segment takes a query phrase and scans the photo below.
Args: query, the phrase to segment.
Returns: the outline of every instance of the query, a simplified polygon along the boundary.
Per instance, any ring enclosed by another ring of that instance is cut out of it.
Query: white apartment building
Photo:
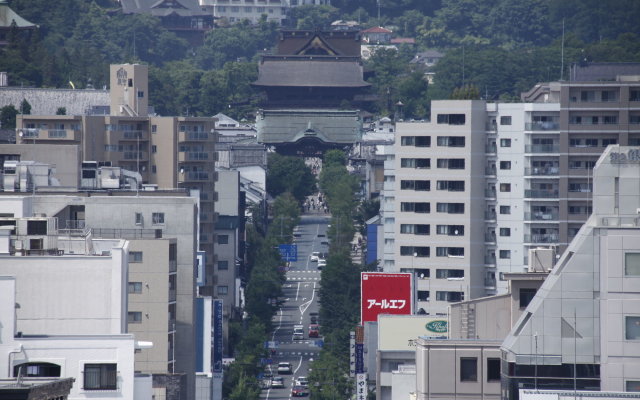
[[[61,237],[50,229],[43,233],[37,229],[53,228],[54,218],[30,218],[18,220],[15,226],[4,225],[2,231],[0,261],[0,378],[24,377],[75,378],[68,399],[112,399],[116,398],[151,399],[151,381],[145,378],[137,379],[134,373],[134,351],[151,345],[136,342],[134,336],[126,333],[128,254],[129,243],[123,240],[93,241],[87,253],[79,254],[82,249],[87,249],[85,241],[75,241]],[[15,243],[41,241],[45,246],[39,250],[16,247]],[[78,253],[74,255],[63,255],[56,245],[64,243],[69,248],[73,247]],[[24,226],[31,230],[15,239],[11,239],[21,232]]]
[[[287,15],[290,8],[305,5],[329,5],[331,0],[200,0],[201,7],[212,12],[215,18],[225,18],[231,23],[239,22],[243,20],[248,20],[255,24],[265,15],[268,21],[274,21],[281,24],[287,19]]]
[[[484,204],[485,130],[486,110],[484,101],[440,101],[432,103],[432,121],[425,123],[398,123],[395,150],[395,212],[394,235],[395,270],[415,272],[416,308],[419,312],[431,315],[443,315],[447,313],[448,303],[481,296],[485,294],[484,240],[478,240],[484,236]]]

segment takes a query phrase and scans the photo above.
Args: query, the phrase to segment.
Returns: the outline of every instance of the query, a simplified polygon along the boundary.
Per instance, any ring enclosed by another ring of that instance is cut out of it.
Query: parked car
[[[319,325],[317,324],[310,324],[308,330],[308,334],[309,338],[318,338],[319,336]]]
[[[292,389],[292,397],[305,397],[309,396],[309,390],[307,387],[301,386],[294,386]]]
[[[293,332],[293,339],[296,340],[300,340],[304,339],[304,330],[302,325],[294,325]]]
[[[271,388],[284,388],[284,378],[282,377],[276,376],[271,379]]]
[[[296,379],[294,384],[295,386],[299,386],[308,387],[309,383],[307,377],[301,376]]]
[[[310,261],[313,262],[318,262],[318,261],[320,257],[320,252],[312,252],[310,256]]]
[[[278,365],[277,370],[278,374],[291,374],[292,372],[292,367],[290,363],[286,362],[280,362]]]
[[[317,269],[320,270],[325,266],[327,265],[326,260],[324,259],[320,259],[318,260]]]

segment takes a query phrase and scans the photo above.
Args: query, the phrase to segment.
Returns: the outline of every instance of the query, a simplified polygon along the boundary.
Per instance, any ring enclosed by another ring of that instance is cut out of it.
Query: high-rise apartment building
[[[303,5],[329,5],[331,0],[236,0],[232,1],[228,0],[200,0],[200,5],[205,9],[213,13],[214,18],[224,18],[231,23],[239,22],[243,20],[248,20],[253,23],[257,23],[264,15],[268,21],[273,21],[282,24],[288,17],[288,13],[291,8]]]

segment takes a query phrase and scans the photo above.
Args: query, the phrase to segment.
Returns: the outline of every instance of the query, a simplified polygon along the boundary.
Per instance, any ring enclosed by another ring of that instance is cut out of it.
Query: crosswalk
[[[307,270],[303,271],[291,271],[287,274],[286,281],[319,281],[320,279],[321,271]]]
[[[276,355],[281,356],[316,356],[319,354],[320,350],[316,351],[308,351],[304,352],[294,351],[279,351],[275,353]]]

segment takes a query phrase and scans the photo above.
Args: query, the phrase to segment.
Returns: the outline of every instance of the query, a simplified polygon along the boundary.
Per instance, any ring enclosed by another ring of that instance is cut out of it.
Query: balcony
[[[41,134],[39,135],[39,139],[44,140],[59,140],[72,141],[76,140],[76,135],[79,131],[68,129],[51,129],[47,130],[41,130]]]
[[[548,122],[544,121],[546,122],[531,122],[525,123],[525,130],[530,131],[548,131],[559,130],[559,123],[557,122],[548,121]]]
[[[175,260],[170,260],[169,263],[169,272],[172,273],[177,272],[177,261]]]
[[[525,212],[525,220],[528,221],[557,221],[558,219],[558,215],[557,211],[553,211],[555,212]]]
[[[555,190],[548,190],[530,189],[526,189],[525,192],[525,198],[541,198],[556,199],[559,197],[559,193],[557,189]]]
[[[169,302],[175,302],[176,300],[176,290],[174,289],[169,289]]]
[[[495,265],[496,263],[496,259],[495,255],[485,255],[484,262],[486,264],[491,265]]]
[[[497,147],[495,143],[493,144],[492,144],[485,146],[485,153],[490,154],[496,154],[497,152]]]
[[[486,128],[485,126],[486,131],[493,132],[497,131],[497,123],[495,122],[488,122],[490,123],[486,123]]]
[[[490,176],[496,176],[497,172],[495,165],[493,165],[493,166],[485,168],[485,175]]]
[[[146,131],[138,130],[130,130],[128,131],[123,131],[122,134],[122,139],[127,140],[148,140],[148,134]]]
[[[492,212],[486,211],[485,214],[485,220],[489,221],[494,220],[496,220],[497,216],[497,214],[496,212]]]
[[[191,171],[184,173],[184,181],[209,181],[209,173],[205,171]]]
[[[148,153],[146,152],[126,151],[124,151],[122,159],[125,160],[133,160],[148,161]]]
[[[495,233],[486,233],[485,236],[485,243],[495,243],[496,241],[496,237]]]
[[[493,189],[485,189],[485,198],[494,199],[496,198],[496,192],[495,188]]]
[[[524,241],[525,243],[548,244],[559,243],[559,237],[557,233],[552,233],[550,234],[538,234],[524,235]]]
[[[484,279],[485,289],[492,289],[496,287],[496,279],[494,278],[486,278]]]
[[[200,141],[198,142],[205,141],[212,139],[212,140],[216,137],[213,135],[210,136],[207,132],[201,131],[180,131],[178,137],[179,142]]]
[[[178,156],[179,160],[179,162],[198,161],[209,161],[212,157],[210,153],[211,152],[202,151],[200,152],[179,152]]]
[[[551,167],[526,167],[525,170],[525,176],[557,176],[559,173],[559,169],[556,165]]]
[[[532,144],[530,145],[525,145],[525,153],[538,153],[542,154],[557,153],[559,152],[559,145],[557,144]]]

